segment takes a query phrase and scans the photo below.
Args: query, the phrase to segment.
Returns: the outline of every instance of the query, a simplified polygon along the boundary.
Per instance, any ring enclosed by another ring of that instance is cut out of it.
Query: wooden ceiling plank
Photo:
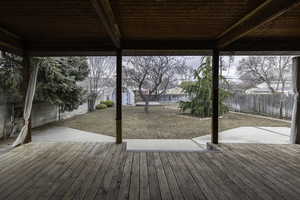
[[[230,27],[220,34],[217,38],[217,47],[221,49],[231,44],[235,41],[241,38],[250,32],[256,29],[266,23],[278,17],[299,4],[300,0],[267,0],[259,6]]]
[[[21,37],[9,31],[2,27],[0,27],[0,49],[3,50],[8,51],[13,53],[22,54],[21,52],[23,52],[23,45],[21,41]]]
[[[108,0],[90,0],[97,14],[100,19],[100,21],[104,28],[106,32],[109,36],[113,43],[116,48],[120,48],[120,43],[121,35],[120,33],[118,24],[116,22],[112,9]]]

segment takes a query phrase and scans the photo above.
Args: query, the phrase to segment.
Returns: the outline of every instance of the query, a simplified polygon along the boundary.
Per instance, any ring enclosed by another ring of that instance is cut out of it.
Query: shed
[[[134,92],[130,89],[126,87],[123,87],[122,90],[122,105],[135,105],[135,97]],[[115,102],[116,98],[116,88],[114,88],[111,92],[110,94],[112,95],[106,96],[110,98],[107,100],[111,100]]]

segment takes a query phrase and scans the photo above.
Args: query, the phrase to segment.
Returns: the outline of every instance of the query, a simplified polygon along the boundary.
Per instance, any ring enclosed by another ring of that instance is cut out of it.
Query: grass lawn
[[[175,109],[171,109],[163,106],[159,106],[155,107],[151,107],[148,114],[144,113],[143,107],[123,107],[123,137],[133,139],[178,139],[188,139],[199,136],[210,134],[211,126],[211,121],[209,118],[205,119],[183,115]],[[94,112],[78,116],[62,121],[54,123],[54,125],[64,126],[77,129],[113,136],[115,136],[115,108],[109,108],[104,110],[98,110]],[[247,116],[231,113],[226,113],[220,120],[220,131],[245,126],[291,126],[287,123],[278,121]]]

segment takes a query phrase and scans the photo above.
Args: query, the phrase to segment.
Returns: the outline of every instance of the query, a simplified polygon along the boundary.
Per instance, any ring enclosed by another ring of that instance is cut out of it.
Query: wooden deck
[[[300,199],[300,145],[264,145],[244,144],[220,145],[221,152],[165,153],[125,152],[125,145],[93,143],[45,143],[43,144],[33,144],[25,145],[5,154],[0,157],[0,199],[114,199],[213,199],[244,199],[284,199],[288,200]]]

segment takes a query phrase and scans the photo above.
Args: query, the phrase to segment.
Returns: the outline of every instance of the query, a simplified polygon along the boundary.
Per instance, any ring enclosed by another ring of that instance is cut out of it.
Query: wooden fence
[[[283,118],[290,119],[292,115],[293,105],[293,94],[286,95],[278,94],[240,94],[236,93],[229,97],[226,101],[226,103],[230,110],[232,111],[248,113],[257,114],[274,117],[279,118]]]

